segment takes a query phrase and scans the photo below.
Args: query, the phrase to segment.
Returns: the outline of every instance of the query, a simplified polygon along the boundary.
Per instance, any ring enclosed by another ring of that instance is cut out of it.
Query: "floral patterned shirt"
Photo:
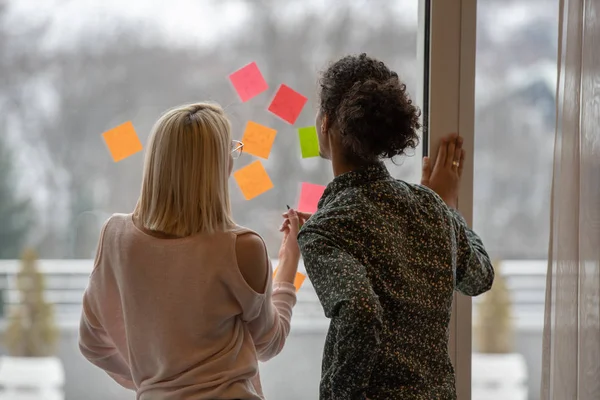
[[[382,163],[337,176],[327,187],[318,205],[318,210],[302,227],[298,238],[306,270],[327,316],[331,321],[324,349],[320,390],[320,400],[394,400],[456,399],[454,370],[448,353],[449,327],[454,290],[470,296],[476,296],[490,289],[494,278],[493,267],[481,241],[456,211],[452,210],[430,189],[393,179]]]

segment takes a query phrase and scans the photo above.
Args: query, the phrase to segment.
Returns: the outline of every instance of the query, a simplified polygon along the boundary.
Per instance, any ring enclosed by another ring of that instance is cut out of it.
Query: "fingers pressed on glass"
[[[459,136],[456,141],[456,145],[455,147],[453,160],[457,162],[460,162],[460,156],[461,158],[463,140],[462,137]]]
[[[458,172],[459,176],[461,176],[463,171],[465,157],[466,151],[463,149],[462,148],[459,160]]]
[[[436,160],[436,167],[438,164],[441,166],[445,165],[447,154],[448,141],[444,138],[443,138],[440,143],[439,149],[438,152],[438,156]]]
[[[429,181],[431,173],[431,168],[430,161],[429,157],[423,157],[423,161],[422,174],[421,180],[422,184],[427,184]]]
[[[448,145],[447,157],[445,163],[446,167],[452,167],[455,160],[454,157],[456,144],[455,140],[451,140]]]

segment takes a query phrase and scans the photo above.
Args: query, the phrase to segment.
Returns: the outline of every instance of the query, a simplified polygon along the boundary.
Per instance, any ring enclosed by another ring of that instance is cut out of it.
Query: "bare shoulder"
[[[253,290],[258,293],[263,293],[265,292],[268,275],[268,265],[267,251],[264,242],[260,236],[252,232],[242,234],[237,237],[236,246],[236,255],[239,269],[244,279]]]

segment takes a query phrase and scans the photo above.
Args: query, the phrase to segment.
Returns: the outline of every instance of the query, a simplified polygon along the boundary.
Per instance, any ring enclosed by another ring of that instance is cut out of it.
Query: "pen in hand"
[[[303,224],[302,219],[299,224],[299,229],[302,228]],[[286,204],[287,209],[289,210],[291,209],[289,205]]]

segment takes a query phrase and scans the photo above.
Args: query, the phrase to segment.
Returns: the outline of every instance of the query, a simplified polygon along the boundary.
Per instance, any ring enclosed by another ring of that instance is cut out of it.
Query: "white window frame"
[[[436,145],[442,136],[451,132],[459,132],[465,139],[466,158],[459,198],[459,210],[469,225],[472,225],[473,209],[474,122],[475,88],[477,0],[419,0],[419,33],[418,56],[423,67],[423,76],[429,80],[417,97],[420,104],[425,105],[424,125],[428,128],[424,151],[434,158],[437,149]],[[471,400],[472,320],[472,298],[455,293],[450,329],[449,352],[456,371],[457,400]]]

